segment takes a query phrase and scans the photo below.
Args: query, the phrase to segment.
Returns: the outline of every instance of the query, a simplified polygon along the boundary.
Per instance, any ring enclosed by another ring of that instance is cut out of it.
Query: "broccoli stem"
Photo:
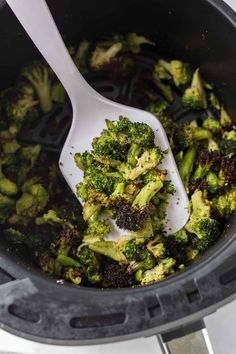
[[[125,183],[123,182],[121,182],[117,184],[114,191],[111,195],[111,197],[116,196],[122,195],[124,192],[125,187]]]
[[[82,264],[72,258],[61,254],[62,255],[58,255],[58,257],[56,259],[60,264],[67,267],[67,266],[72,267],[83,268]]]
[[[138,157],[141,151],[141,147],[134,143],[133,143],[130,148],[130,149],[128,153],[128,157],[127,161],[130,166],[134,167],[136,166]]]
[[[51,97],[50,86],[43,85],[41,86],[34,86],[36,92],[39,99],[41,111],[45,113],[52,111],[52,101]]]
[[[188,150],[179,164],[179,172],[182,180],[186,189],[188,189],[188,187],[190,176],[192,172],[196,156],[196,148],[193,146],[191,146]]]
[[[212,134],[209,130],[201,128],[197,128],[197,130],[196,128],[193,134],[194,139],[198,141],[207,139],[209,139],[207,140],[212,139]]]
[[[147,205],[153,197],[163,186],[163,185],[162,181],[158,180],[156,181],[152,181],[147,184],[144,186],[136,197],[132,205],[134,208],[134,206],[143,207]]]

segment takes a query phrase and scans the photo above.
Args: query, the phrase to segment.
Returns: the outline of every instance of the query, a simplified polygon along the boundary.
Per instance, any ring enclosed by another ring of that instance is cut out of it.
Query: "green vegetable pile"
[[[162,228],[169,195],[174,192],[174,187],[166,178],[166,171],[160,169],[159,165],[165,153],[155,146],[153,131],[145,123],[131,123],[125,116],[114,122],[106,120],[107,128],[92,143],[93,151],[75,154],[75,161],[78,167],[84,171],[84,181],[77,186],[77,193],[84,202],[83,208],[67,186],[57,165],[58,154],[48,152],[39,145],[25,145],[20,142],[19,136],[28,129],[34,129],[44,114],[49,114],[58,105],[68,105],[64,89],[48,65],[42,61],[33,61],[22,68],[14,86],[0,91],[0,220],[1,236],[15,252],[37,266],[53,277],[79,285],[111,288],[150,284],[161,280],[193,263],[217,241],[230,217],[236,209],[236,128],[228,112],[213,90],[212,85],[203,80],[199,68],[195,69],[189,64],[176,59],[168,61],[157,57],[156,62],[142,73],[135,85],[132,100],[128,101],[121,97],[119,101],[147,110],[159,118],[167,134],[184,184],[190,200],[190,218],[184,228],[175,234],[166,236]],[[114,35],[95,43],[82,41],[77,48],[73,47],[68,48],[73,60],[85,77],[100,72],[114,83],[129,79],[135,72],[136,59],[152,49],[156,43],[134,33],[126,35]],[[116,242],[106,240],[106,236],[112,230],[107,218],[113,218],[119,227],[129,231],[129,236],[123,236]],[[173,108],[176,104],[197,119],[183,123],[174,121]]]

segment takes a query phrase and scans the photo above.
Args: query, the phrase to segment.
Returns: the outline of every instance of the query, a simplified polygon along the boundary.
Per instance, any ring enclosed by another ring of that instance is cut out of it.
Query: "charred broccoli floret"
[[[181,150],[186,148],[194,144],[195,142],[205,140],[211,140],[212,138],[212,133],[208,130],[197,126],[196,122],[194,121],[192,122],[181,126],[176,129],[174,135],[174,141],[176,148],[180,149]]]
[[[219,179],[221,180],[221,184],[225,186],[230,185],[234,185],[236,182],[236,156],[228,157],[229,156],[222,158],[221,163],[221,167],[219,173]]]
[[[108,258],[108,259],[104,260],[102,270],[103,283],[103,287],[108,288],[106,287],[113,288],[122,288],[131,286],[135,284],[135,281],[133,275],[128,272],[127,269],[127,265],[119,264],[118,263],[113,261]]]
[[[184,106],[191,109],[206,109],[207,107],[207,103],[206,94],[203,85],[199,70],[198,68],[194,73],[193,75],[192,82],[190,87],[186,89],[182,97],[182,101]]]
[[[41,110],[45,113],[50,112],[52,108],[51,87],[50,69],[43,62],[37,61],[33,61],[35,62],[32,62],[27,66],[22,69],[21,74],[21,75],[31,83],[34,88],[35,91],[38,98]]]
[[[204,178],[211,168],[214,165],[219,161],[220,157],[218,153],[219,152],[209,152],[206,150],[201,150],[198,156],[197,161],[197,168],[194,173],[193,176],[193,180],[196,180]]]

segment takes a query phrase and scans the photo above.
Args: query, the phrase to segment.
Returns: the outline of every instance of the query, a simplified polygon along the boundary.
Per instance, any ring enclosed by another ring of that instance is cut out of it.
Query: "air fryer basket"
[[[0,241],[0,320],[2,328],[18,335],[42,342],[66,344],[96,344],[168,332],[195,322],[236,297],[236,217],[233,217],[219,242],[193,266],[157,284],[131,289],[106,290],[87,288],[76,288],[70,285],[61,285],[21,259],[17,258],[4,242]],[[232,116],[236,116],[236,99],[235,95],[236,77],[236,46],[231,45],[236,42],[236,14],[220,0],[146,0],[145,3],[132,0],[101,0],[98,5],[92,0],[81,2],[70,0],[48,0],[49,6],[66,43],[70,44],[82,39],[96,39],[113,31],[120,32],[136,31],[156,40],[158,53],[165,56],[180,58],[199,66],[208,80],[214,83],[219,96],[225,103]],[[5,87],[13,82],[19,67],[25,62],[40,55],[7,6],[2,6],[0,1],[0,42],[3,49],[0,58],[0,86]],[[70,109],[58,106],[53,113],[66,123],[61,139],[53,140],[40,134],[50,117],[45,115],[34,137],[21,136],[26,141],[41,142],[47,149],[57,152],[61,145],[69,125],[71,114]],[[89,78],[92,85],[107,97],[114,99],[129,99],[132,94],[132,81],[115,87],[95,75]],[[144,54],[137,66],[141,69],[150,64]],[[176,106],[176,119],[188,119],[183,112],[179,112]]]

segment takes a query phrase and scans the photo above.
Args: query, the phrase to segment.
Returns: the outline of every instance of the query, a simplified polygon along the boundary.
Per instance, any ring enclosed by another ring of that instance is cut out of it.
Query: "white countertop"
[[[13,353],[32,354],[121,354],[163,354],[157,342],[156,337],[144,338],[124,342],[93,346],[81,347],[72,347],[56,346],[40,344],[14,336],[0,329],[0,354],[3,352],[9,354]],[[220,309],[215,313],[205,318],[205,321],[207,328],[214,352],[214,354],[236,354],[236,301],[235,301]],[[229,5],[236,10],[236,0],[225,0]],[[189,353],[181,353],[184,354],[191,354]]]

